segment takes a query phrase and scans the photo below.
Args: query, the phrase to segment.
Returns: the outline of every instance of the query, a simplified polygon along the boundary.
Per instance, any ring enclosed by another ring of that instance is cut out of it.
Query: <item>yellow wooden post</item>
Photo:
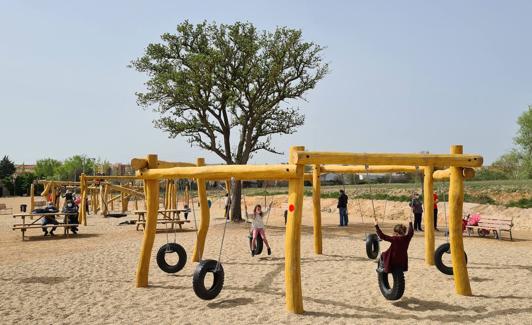
[[[301,235],[301,225],[304,181],[304,165],[297,165],[296,172],[299,178],[289,180],[289,195],[288,199],[289,209],[287,220],[285,242],[285,278],[286,300],[286,307],[289,312],[300,314],[304,312],[303,305],[301,281],[301,267],[300,263],[301,257],[300,243]],[[290,148],[289,164],[293,164],[296,160],[295,152],[299,151],[303,151],[305,147],[299,146],[294,146]]]
[[[59,202],[57,202],[56,196],[56,192],[57,190],[55,185],[52,181],[52,194],[51,192],[52,198],[52,202],[54,206],[58,209],[59,209]]]
[[[451,167],[450,183],[449,188],[449,232],[450,246],[453,269],[454,280],[456,293],[460,295],[471,296],[472,294],[465,258],[463,242],[462,221],[464,194],[464,179],[463,172],[461,167]],[[463,154],[463,147],[460,145],[453,145],[451,148],[451,154]]]
[[[169,209],[169,201],[170,185],[170,181],[168,178],[165,182],[165,188],[164,195],[165,193],[164,200],[164,209]]]
[[[87,196],[87,191],[85,178],[85,174],[83,172],[80,176],[80,186],[81,196],[79,213],[78,218],[78,222],[84,224],[86,227],[86,207],[85,203]]]
[[[435,243],[434,226],[434,212],[433,207],[434,203],[433,192],[433,178],[434,166],[425,166],[424,169],[424,215],[424,224],[425,232],[424,230],[425,244],[425,263],[428,265],[435,265],[434,258]]]
[[[34,210],[35,208],[35,187],[33,182],[30,187],[30,212]]]
[[[159,206],[159,180],[145,180],[144,182],[145,186],[147,210],[146,221],[139,261],[137,266],[136,281],[136,287],[148,287],[148,275],[152,249],[156,232],[157,218]],[[157,168],[157,155],[150,154],[152,155],[148,155],[148,168]]]
[[[322,240],[321,217],[321,204],[320,200],[321,196],[320,179],[320,165],[317,164],[313,166],[312,180],[313,192],[313,214],[314,236],[314,248],[315,254],[322,254]]]
[[[205,179],[197,179],[198,193],[201,214],[200,217],[200,222],[197,235],[197,239],[195,245],[193,253],[192,262],[198,262],[202,259],[205,243],[206,238],[209,226],[210,218],[210,213],[207,200],[206,184]],[[204,166],[205,162],[204,158],[197,158],[197,166]]]

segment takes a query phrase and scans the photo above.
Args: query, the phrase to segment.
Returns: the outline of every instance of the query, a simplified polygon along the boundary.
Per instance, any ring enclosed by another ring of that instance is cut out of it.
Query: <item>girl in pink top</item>
[[[255,254],[256,243],[256,239],[259,233],[263,240],[263,241],[267,248],[268,255],[271,255],[271,249],[265,235],[263,219],[264,214],[269,213],[273,202],[269,202],[271,203],[266,211],[262,211],[262,208],[260,204],[255,206],[253,210],[253,214],[251,217],[248,213],[247,205],[245,203],[245,210],[247,218],[252,218],[252,242],[251,247],[252,245],[252,251],[251,253],[253,257]]]

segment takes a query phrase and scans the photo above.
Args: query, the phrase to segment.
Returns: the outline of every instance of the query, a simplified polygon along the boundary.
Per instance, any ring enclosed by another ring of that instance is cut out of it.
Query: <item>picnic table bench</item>
[[[77,215],[77,213],[53,212],[51,213],[26,213],[14,214],[13,217],[22,219],[22,223],[14,224],[11,230],[21,230],[22,234],[22,240],[25,240],[25,231],[28,229],[43,229],[57,227],[62,227],[64,231],[64,235],[68,237],[69,231],[71,226],[78,226],[78,224],[70,224],[68,216]],[[64,221],[57,224],[51,224],[43,225],[39,223],[41,219],[48,216],[58,217],[64,216]],[[32,221],[28,223],[26,221],[27,216]],[[33,220],[35,216],[36,220]]]
[[[7,215],[12,214],[13,210],[12,208],[8,208],[6,204],[2,203],[0,203],[0,215]]]
[[[158,216],[162,216],[157,218],[157,224],[170,224],[173,230],[176,223],[181,230],[183,224],[191,221],[189,220],[180,220],[180,213],[182,212],[186,213],[190,212],[190,209],[159,209],[158,212]],[[146,221],[145,217],[148,211],[144,210],[137,210],[132,213],[137,214],[136,229],[138,231],[141,225],[144,231]]]
[[[513,226],[513,219],[505,219],[501,217],[487,216],[482,216],[477,225],[467,225],[466,228],[469,237],[476,229],[478,236],[483,237],[488,236],[491,230],[495,238],[500,240],[502,236],[503,231],[509,232],[510,240],[513,240],[511,230]]]

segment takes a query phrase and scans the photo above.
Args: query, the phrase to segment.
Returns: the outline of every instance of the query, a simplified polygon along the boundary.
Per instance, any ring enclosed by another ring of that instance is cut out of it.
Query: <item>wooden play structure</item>
[[[314,244],[316,254],[322,253],[321,226],[321,211],[319,207],[319,175],[323,168],[331,170],[363,168],[364,173],[367,169],[380,170],[396,170],[400,168],[412,169],[417,167],[422,168],[425,174],[424,187],[426,193],[432,193],[434,179],[449,179],[449,208],[450,212],[449,232],[456,293],[462,295],[472,295],[464,253],[461,225],[464,194],[464,178],[471,172],[469,168],[482,166],[483,158],[479,155],[463,154],[462,145],[451,146],[451,154],[414,154],[321,152],[305,151],[304,147],[295,146],[290,148],[288,164],[268,165],[205,165],[204,159],[199,158],[194,166],[188,163],[170,163],[158,161],[157,155],[148,155],[146,159],[133,159],[131,165],[137,172],[137,177],[144,180],[146,197],[146,225],[137,268],[136,287],[147,287],[150,261],[155,235],[159,205],[159,181],[165,179],[174,179],[185,178],[197,180],[200,209],[200,222],[192,259],[196,262],[201,261],[210,220],[205,183],[208,180],[227,180],[233,178],[239,180],[289,180],[288,206],[285,243],[285,271],[286,307],[289,312],[304,313],[301,280],[301,225],[304,182],[306,178],[304,171],[306,165],[313,166],[314,210]],[[434,243],[434,233],[428,230],[425,235],[426,264],[433,265]],[[425,229],[433,229],[430,208],[425,218]],[[424,202],[426,206],[432,206],[432,195],[425,195]],[[435,167],[449,168],[445,170],[434,172]],[[342,167],[336,165],[351,165]]]

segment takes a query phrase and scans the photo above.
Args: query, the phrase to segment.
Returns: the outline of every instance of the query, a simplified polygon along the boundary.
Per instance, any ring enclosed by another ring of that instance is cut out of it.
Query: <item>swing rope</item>
[[[191,196],[190,197],[191,203],[193,216],[194,222],[195,227],[196,235],[198,235],[198,229],[196,217],[195,211],[194,202],[193,196]],[[191,181],[189,184],[191,185],[192,183]],[[190,191],[189,190],[189,195],[190,195]],[[189,186],[190,188],[192,187],[190,186]],[[188,181],[186,182],[188,183]]]
[[[371,183],[369,179],[369,166],[367,165],[365,165],[366,173],[367,179],[368,177],[368,182],[370,194],[371,201],[373,213],[373,218],[376,219],[376,212],[374,202],[373,193]]]
[[[215,271],[218,271],[221,263],[221,259],[224,241],[226,233],[226,230],[228,222],[225,221],[225,217],[224,219],[224,224],[223,233],[220,246],[219,254],[216,266]],[[231,186],[231,192],[233,191],[234,186]],[[229,193],[230,196],[232,193]],[[231,182],[232,184],[232,179]]]

